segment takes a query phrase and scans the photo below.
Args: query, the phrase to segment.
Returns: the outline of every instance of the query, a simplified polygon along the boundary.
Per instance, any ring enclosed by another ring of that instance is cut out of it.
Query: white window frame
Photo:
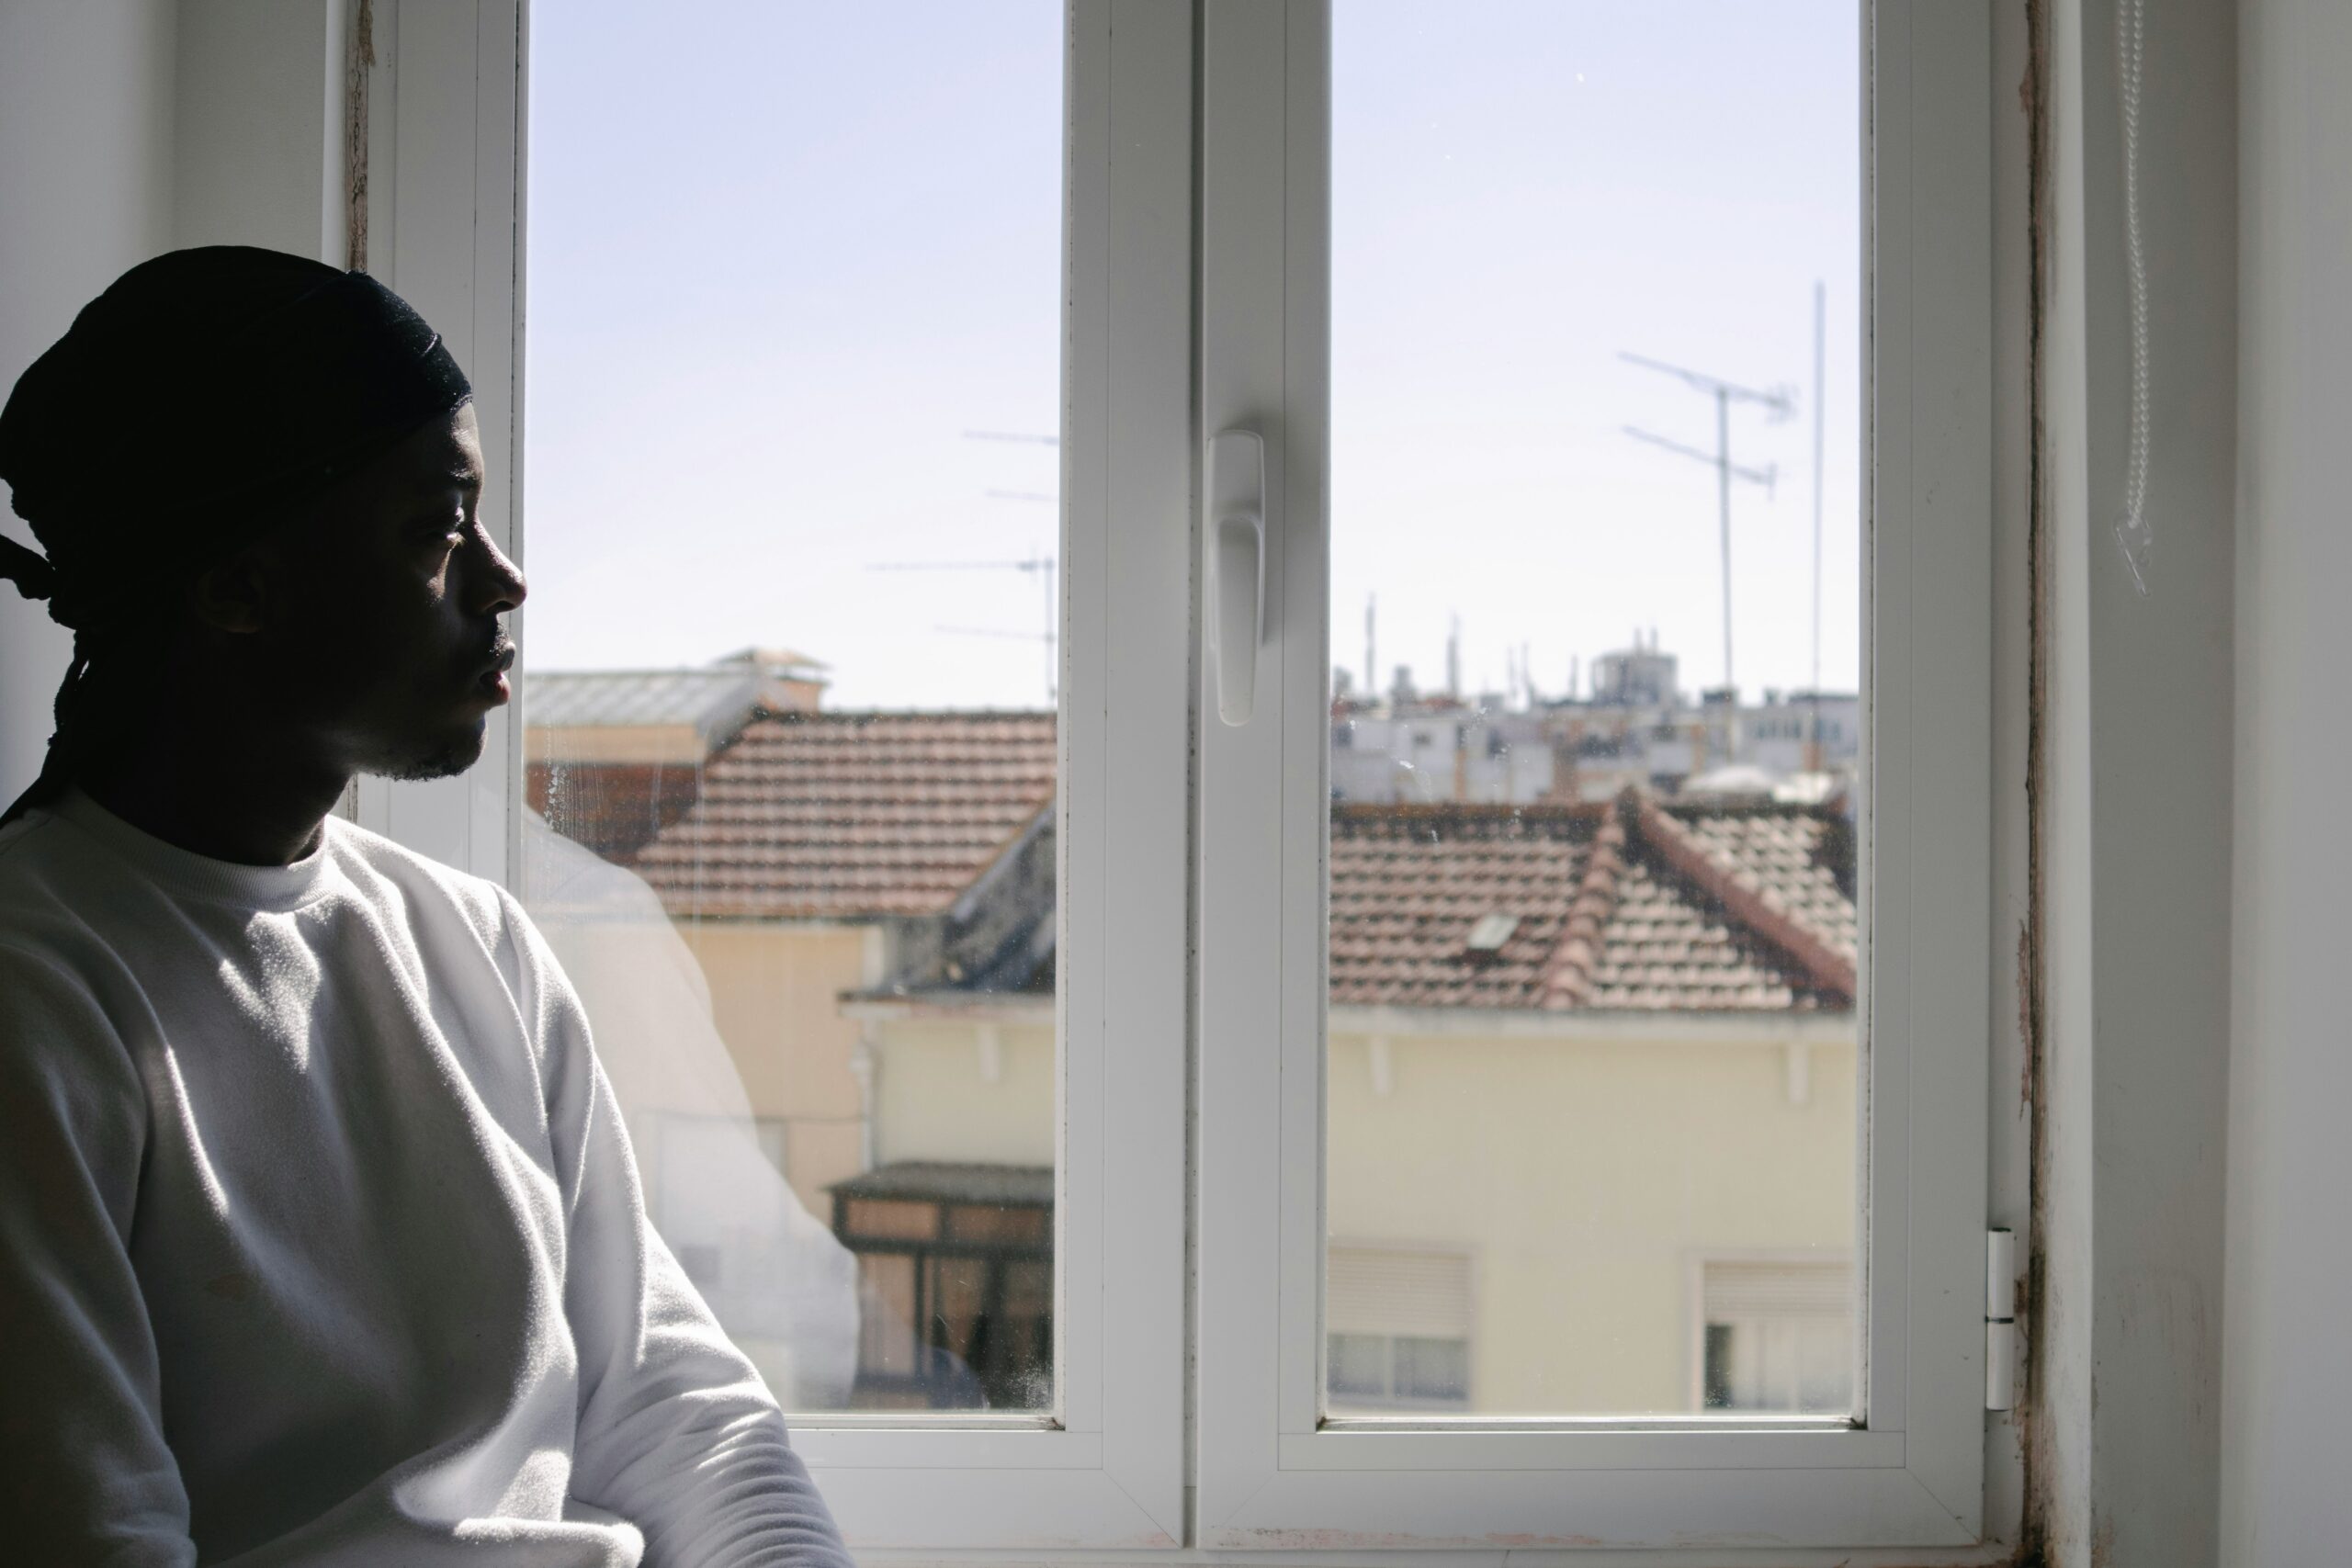
[[[1205,686],[1200,703],[1198,1544],[1209,1549],[1550,1547],[1962,1548],[1981,1539],[1984,1495],[1983,1330],[1989,972],[1991,571],[1989,9],[1973,0],[1883,0],[1866,14],[1865,276],[1869,279],[1866,686],[1871,716],[1863,886],[1864,1162],[1865,1414],[1855,1422],[1750,1417],[1324,1423],[1320,1383],[1328,713],[1329,0],[1205,0],[1203,39],[1202,430],[1259,429],[1267,451],[1266,632],[1251,721],[1227,727]]]
[[[794,1441],[860,1553],[1024,1548],[1165,1549],[1183,1540],[1183,1428],[1185,734],[1190,649],[1189,603],[1168,589],[1189,570],[1192,19],[1182,6],[1114,8],[1109,0],[1075,0],[1067,21],[1061,706],[1057,840],[1059,865],[1056,1409],[1050,1416],[828,1413],[797,1417]]]
[[[1278,1551],[1611,1544],[1662,1548],[1959,1548],[1978,1539],[1983,1515],[1982,1336],[1990,852],[1990,17],[1983,0],[1878,0],[1867,63],[1870,474],[1870,830],[1864,835],[1867,1417],[1858,1427],[1787,1421],[1502,1422],[1320,1429],[1326,613],[1323,473],[1328,371],[1328,6],[1325,0],[1071,0],[1068,36],[1061,822],[1057,1409],[1049,1416],[817,1417],[795,1436],[858,1551],[935,1560],[963,1551]],[[519,556],[526,0],[380,0],[370,132],[374,269],[446,331],[475,380],[492,478],[482,506],[494,536]],[[1270,610],[1255,722],[1225,728],[1198,684],[1194,491],[1203,434],[1238,423],[1267,434]],[[519,836],[519,738],[501,716],[481,767],[462,783],[361,786],[358,819],[469,870],[511,878]],[[1191,1222],[1199,1254],[1187,1302],[1187,1088],[1197,1101]],[[1206,110],[1194,137],[1195,51]]]
[[[441,334],[471,380],[486,470],[479,516],[499,547],[520,559],[522,391],[525,0],[474,0],[458,5],[394,0],[373,7],[375,64],[369,74],[367,130],[368,271],[413,303]],[[482,757],[465,775],[429,782],[356,781],[345,807],[358,824],[473,874],[519,884],[522,737],[507,708],[491,713]],[[328,231],[342,233],[331,201]]]

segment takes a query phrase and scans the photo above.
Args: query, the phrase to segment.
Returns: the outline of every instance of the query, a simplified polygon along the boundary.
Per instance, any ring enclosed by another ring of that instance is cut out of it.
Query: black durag
[[[173,593],[296,515],[310,502],[425,423],[469,401],[471,387],[438,336],[406,302],[369,276],[276,251],[222,245],[169,253],[130,269],[78,314],[67,333],[26,370],[0,413],[0,478],[41,548],[35,552],[0,535],[0,575],[74,633],[74,657],[56,700],[56,727],[40,780],[0,817],[0,825],[62,791],[70,779],[82,691],[130,628],[154,622]]]

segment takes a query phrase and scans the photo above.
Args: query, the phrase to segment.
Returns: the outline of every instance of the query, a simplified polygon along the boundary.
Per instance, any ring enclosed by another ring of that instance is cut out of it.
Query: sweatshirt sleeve
[[[193,1568],[186,1489],[161,1431],[158,1352],[128,1247],[144,1141],[145,1102],[138,1076],[118,1034],[88,993],[48,961],[0,947],[0,1536],[11,1562],[92,1564],[96,1568]]]
[[[791,1448],[782,1413],[750,1362],[736,1349],[649,1222],[616,1099],[592,1050],[588,1024],[576,995],[527,917],[509,904],[533,997],[560,1183],[570,1210],[564,1302],[580,1359],[580,1398],[571,1490],[580,1500],[614,1512],[644,1532],[649,1568],[846,1568],[852,1561],[807,1470]]]

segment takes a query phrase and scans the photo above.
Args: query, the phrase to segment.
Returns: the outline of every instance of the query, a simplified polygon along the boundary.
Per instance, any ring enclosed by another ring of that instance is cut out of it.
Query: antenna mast
[[[1630,425],[1623,428],[1631,437],[1711,466],[1717,469],[1723,627],[1724,688],[1735,691],[1730,546],[1730,492],[1733,479],[1762,485],[1770,496],[1777,481],[1777,468],[1770,463],[1759,468],[1736,465],[1730,457],[1729,407],[1735,401],[1752,402],[1763,407],[1776,422],[1793,413],[1794,395],[1787,387],[1766,390],[1748,388],[1699,372],[1623,351],[1619,358],[1638,367],[1672,376],[1714,399],[1716,413],[1716,444],[1713,453]]]
[[[1804,766],[1808,772],[1818,773],[1822,767],[1820,723],[1821,680],[1823,492],[1825,424],[1824,397],[1826,356],[1826,292],[1824,284],[1816,279],[1814,289],[1814,419],[1812,641],[1810,710]]]

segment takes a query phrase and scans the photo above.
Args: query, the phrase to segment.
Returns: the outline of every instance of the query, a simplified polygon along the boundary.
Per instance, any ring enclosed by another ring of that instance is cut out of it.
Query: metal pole
[[[1057,558],[1041,557],[1044,594],[1046,678],[1048,708],[1057,706],[1057,652],[1058,608],[1055,584]]]
[[[1815,362],[1814,398],[1813,573],[1811,707],[1806,763],[1810,771],[1821,771],[1820,724],[1822,604],[1823,484],[1825,426],[1824,391],[1826,357],[1826,294],[1824,283],[1816,279],[1814,291]]]
[[[1720,536],[1723,619],[1724,685],[1727,690],[1734,687],[1731,565],[1729,524],[1731,468],[1728,443],[1728,389],[1717,389],[1718,421],[1719,525]]]

